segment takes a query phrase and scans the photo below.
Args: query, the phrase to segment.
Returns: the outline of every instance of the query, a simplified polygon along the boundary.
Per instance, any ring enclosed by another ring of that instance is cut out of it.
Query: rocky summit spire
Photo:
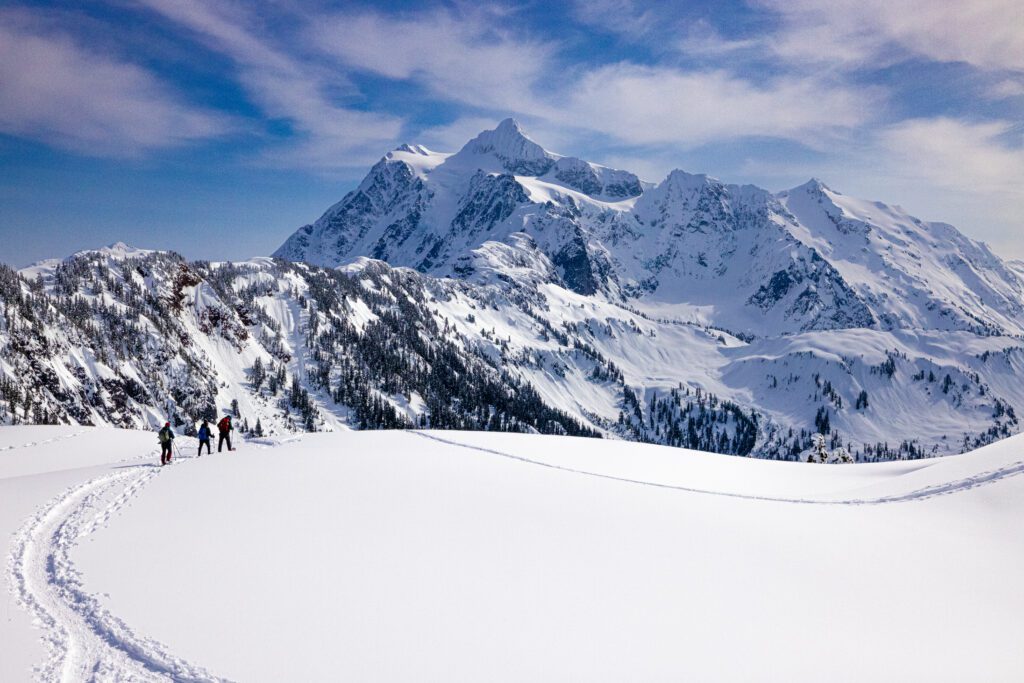
[[[500,169],[511,173],[525,175],[541,175],[549,171],[558,157],[547,151],[524,133],[518,122],[511,118],[506,118],[495,129],[484,131],[468,142],[451,160],[457,163],[463,161],[481,164],[481,157],[493,157]]]

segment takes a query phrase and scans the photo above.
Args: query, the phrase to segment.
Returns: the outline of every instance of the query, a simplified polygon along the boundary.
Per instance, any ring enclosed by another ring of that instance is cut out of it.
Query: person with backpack
[[[199,446],[198,451],[198,457],[201,457],[202,449],[205,443],[209,455],[211,452],[211,443],[212,431],[207,420],[203,420],[202,424],[198,431]]]
[[[171,463],[173,442],[175,436],[171,428],[170,422],[166,422],[164,426],[158,433],[158,438],[161,445],[161,466]]]
[[[225,415],[218,424],[219,433],[218,452],[221,452],[223,446],[226,440],[228,451],[234,451],[231,444],[230,433],[233,429],[230,416]]]

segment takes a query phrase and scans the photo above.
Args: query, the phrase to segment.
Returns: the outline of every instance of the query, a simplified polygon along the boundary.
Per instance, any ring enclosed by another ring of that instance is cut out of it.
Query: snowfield
[[[159,469],[153,433],[96,428],[12,427],[0,429],[0,529],[6,533],[3,612],[0,621],[0,680],[183,680],[708,681],[1021,680],[1024,676],[1024,590],[1024,435],[962,455],[908,462],[834,466],[755,460],[618,441],[468,432],[340,432],[245,443],[235,452],[193,458],[193,440],[179,438],[183,459]]]

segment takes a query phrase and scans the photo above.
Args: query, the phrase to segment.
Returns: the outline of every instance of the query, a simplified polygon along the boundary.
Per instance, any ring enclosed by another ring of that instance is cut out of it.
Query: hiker
[[[198,431],[199,446],[198,451],[198,457],[201,457],[202,449],[205,443],[209,455],[211,452],[211,443],[212,431],[207,420],[204,419],[201,426]]]
[[[230,416],[225,415],[218,424],[219,433],[218,452],[221,452],[223,446],[226,440],[228,451],[234,451],[231,444],[230,433],[233,429]]]
[[[161,466],[171,463],[172,453],[172,447],[175,436],[171,428],[170,422],[166,422],[163,428],[158,432],[158,436],[161,447]]]

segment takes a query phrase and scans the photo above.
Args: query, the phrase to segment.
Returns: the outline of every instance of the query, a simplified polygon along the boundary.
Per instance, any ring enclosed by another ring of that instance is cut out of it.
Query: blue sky
[[[399,2],[374,3],[113,0],[96,2],[0,3],[0,261],[16,265],[120,240],[143,247],[175,249],[190,258],[237,259],[271,252],[297,227],[312,220],[354,186],[378,157],[404,141],[449,152],[506,116],[513,116],[547,149],[631,170],[655,182],[675,167],[780,191],[815,176],[844,193],[900,204],[923,219],[948,221],[1007,256],[1024,259],[1024,6],[1017,0],[763,0],[665,3],[604,0],[504,4]]]

